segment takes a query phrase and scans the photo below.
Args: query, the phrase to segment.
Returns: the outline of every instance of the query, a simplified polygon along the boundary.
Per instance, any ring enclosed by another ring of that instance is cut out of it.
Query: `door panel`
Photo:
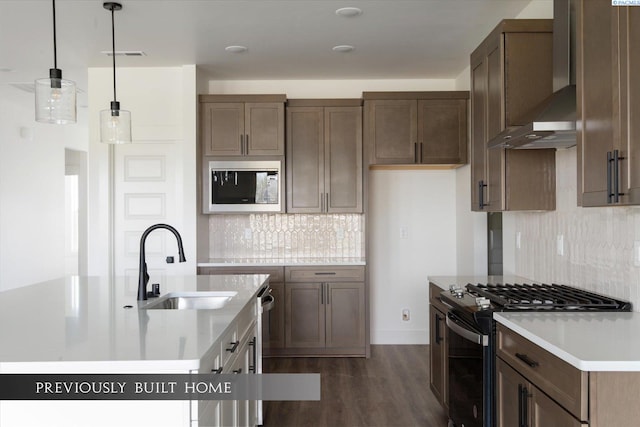
[[[244,132],[248,140],[248,155],[284,155],[284,104],[280,103],[268,103],[245,103],[245,127]]]
[[[292,284],[285,284],[286,302],[285,327],[286,332],[285,341],[286,347],[290,348],[303,347],[325,347],[325,314],[323,287],[321,283],[308,283],[298,284],[294,283]]]
[[[326,107],[324,112],[325,160],[325,193],[328,193],[328,213],[362,213],[362,107]]]
[[[441,164],[463,164],[467,162],[467,101],[463,99],[453,99],[449,100],[418,100],[418,141],[421,145],[422,155],[418,162]]]
[[[368,102],[367,114],[369,115],[369,135],[372,140],[373,150],[371,164],[411,164],[415,162],[415,152],[417,140],[417,100],[374,100]]]
[[[479,183],[481,180],[486,182],[486,106],[487,99],[486,94],[486,76],[487,70],[486,61],[477,64],[472,70],[471,82],[472,118],[472,139],[471,150],[472,154],[471,165],[471,197],[472,195],[471,207],[473,211],[480,211],[479,203],[480,197]],[[488,201],[485,197],[484,202]]]
[[[238,156],[242,154],[240,140],[241,137],[244,133],[244,103],[203,103],[201,106],[201,126],[203,150],[203,155],[208,156]]]
[[[364,300],[364,283],[327,283],[325,287],[327,294],[325,302],[327,320],[326,325],[326,347],[330,348],[341,347],[364,347],[365,343],[364,330],[365,317]]]

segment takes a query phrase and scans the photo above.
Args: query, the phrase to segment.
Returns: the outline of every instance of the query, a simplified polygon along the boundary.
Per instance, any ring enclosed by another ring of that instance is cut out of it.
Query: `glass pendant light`
[[[53,31],[54,53],[54,68],[49,69],[49,78],[37,79],[35,82],[35,109],[36,121],[45,123],[60,124],[76,123],[76,86],[73,81],[62,79],[62,71],[57,68],[56,20],[55,17],[55,0],[52,0],[53,8]]]
[[[105,143],[116,144],[130,143],[132,141],[131,136],[131,112],[120,109],[120,104],[117,100],[116,95],[116,76],[115,53],[114,11],[122,9],[122,4],[114,2],[104,2],[102,7],[111,11],[112,25],[112,48],[113,70],[113,92],[114,96],[109,109],[100,111],[100,134],[101,142]]]

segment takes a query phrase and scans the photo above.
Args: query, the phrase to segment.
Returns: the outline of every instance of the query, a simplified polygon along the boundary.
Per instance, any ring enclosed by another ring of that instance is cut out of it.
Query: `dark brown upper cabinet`
[[[468,119],[467,114],[469,93],[465,91],[449,92],[363,92],[365,110],[364,127],[365,140],[369,148],[369,161],[371,165],[408,164],[439,164],[459,165],[467,163],[468,141]]]
[[[284,112],[285,95],[200,95],[200,136],[202,143],[202,155],[207,156],[234,156],[283,156],[285,135]]]
[[[506,150],[502,148],[487,149],[487,142],[508,127],[523,125],[528,112],[552,93],[552,20],[502,20],[471,55],[471,202],[473,211],[555,210],[555,149],[521,150]]]
[[[292,99],[287,102],[287,147],[286,162],[287,184],[287,213],[361,213],[363,208],[362,112],[361,99],[314,100]]]
[[[577,100],[578,132],[577,141],[578,163],[578,203],[583,206],[640,205],[640,122],[632,116],[640,111],[640,81],[637,77],[640,70],[640,8],[612,6],[609,0],[578,0],[577,5]]]

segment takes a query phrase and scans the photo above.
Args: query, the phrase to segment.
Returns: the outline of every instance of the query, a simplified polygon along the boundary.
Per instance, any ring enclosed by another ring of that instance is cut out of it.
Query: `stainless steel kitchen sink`
[[[213,292],[180,292],[170,293],[160,298],[156,301],[151,302],[141,307],[144,309],[219,309],[224,307],[231,299],[237,295],[237,292],[231,291],[217,291]]]

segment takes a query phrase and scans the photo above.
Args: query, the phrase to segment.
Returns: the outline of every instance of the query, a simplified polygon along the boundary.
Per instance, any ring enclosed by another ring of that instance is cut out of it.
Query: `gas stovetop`
[[[453,284],[449,290],[441,293],[442,301],[464,316],[470,316],[477,322],[479,317],[492,317],[492,312],[497,311],[621,311],[631,311],[631,303],[569,286],[555,284],[498,283],[494,284],[468,284],[463,288]]]

